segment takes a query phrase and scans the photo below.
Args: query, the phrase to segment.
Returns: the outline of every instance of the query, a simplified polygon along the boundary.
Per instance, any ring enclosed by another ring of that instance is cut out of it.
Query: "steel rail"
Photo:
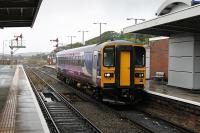
[[[27,70],[25,70],[27,76],[31,85],[31,87],[32,87],[37,99],[38,99],[39,103],[42,107],[43,108],[46,115],[47,115],[48,121],[49,122],[51,122],[54,128],[56,133],[60,133],[60,132],[55,122],[51,116],[50,112],[48,111],[47,107],[42,99],[42,98],[38,92],[34,84],[29,75]],[[53,128],[51,127],[50,127],[51,129]]]
[[[100,129],[99,129],[94,125],[85,117],[68,101],[63,95],[58,92],[48,83],[40,77],[37,73],[32,70],[32,74],[33,72],[38,78],[40,80],[50,88],[48,89],[51,89],[62,101],[72,112],[76,114],[76,116],[77,116],[82,120],[83,120],[86,125],[94,132],[97,133],[101,133]]]

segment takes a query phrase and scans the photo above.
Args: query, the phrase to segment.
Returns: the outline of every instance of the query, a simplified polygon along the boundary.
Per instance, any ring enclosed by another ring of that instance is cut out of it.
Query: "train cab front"
[[[107,46],[103,48],[102,52],[101,81],[101,85],[103,97],[103,101],[126,104],[129,103],[133,103],[139,100],[140,94],[141,94],[145,84],[145,48],[141,45],[142,46],[138,45],[137,46],[133,45],[110,45],[112,46]]]

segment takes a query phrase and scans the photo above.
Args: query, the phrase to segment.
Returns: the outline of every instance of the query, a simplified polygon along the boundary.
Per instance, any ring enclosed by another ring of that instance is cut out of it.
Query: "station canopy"
[[[36,18],[38,12],[41,4],[42,2],[42,0],[0,0],[0,28],[9,27],[32,27]]]
[[[173,34],[184,33],[186,32],[191,33],[200,33],[200,5],[195,5],[197,6],[192,6],[181,10],[164,15],[158,17],[154,19],[140,23],[136,25],[130,26],[123,29],[124,33],[137,33],[154,35],[165,36],[169,36]]]

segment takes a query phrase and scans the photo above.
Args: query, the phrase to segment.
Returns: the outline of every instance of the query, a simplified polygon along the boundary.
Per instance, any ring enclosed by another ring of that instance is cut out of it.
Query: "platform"
[[[4,96],[4,100],[0,99],[2,104],[1,112],[0,117],[0,132],[3,133],[49,133],[49,129],[48,128],[45,120],[43,116],[37,101],[24,70],[22,66],[0,66],[1,73],[0,74],[0,88],[4,87],[5,88],[0,90],[0,94]]]
[[[158,95],[164,97],[170,98],[176,100],[185,102],[197,105],[198,106],[200,106],[200,91],[198,92],[193,91],[181,88],[174,87],[166,85],[159,81],[149,80],[146,81],[146,86],[145,90],[149,93],[156,95]]]

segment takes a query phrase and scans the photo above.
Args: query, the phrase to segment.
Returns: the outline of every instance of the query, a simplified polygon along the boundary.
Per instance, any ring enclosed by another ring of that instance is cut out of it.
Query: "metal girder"
[[[27,16],[21,15],[1,15],[0,13],[0,22],[3,21],[9,21],[7,22],[12,21],[20,20],[25,21],[23,20],[28,21],[26,20],[31,21],[33,19],[32,16],[26,15]]]
[[[4,28],[5,27],[32,27],[34,23],[39,9],[42,2],[42,0],[0,0],[0,27]]]
[[[0,1],[0,9],[7,8],[32,8],[37,6],[37,2],[35,0],[29,1],[20,1],[18,2],[6,0],[7,1]]]
[[[143,30],[139,32],[135,32],[138,33],[143,34],[152,33],[152,35],[166,36],[169,36],[171,33],[171,31],[166,31],[165,29],[165,31],[155,28],[148,28],[150,29]]]
[[[0,22],[0,26],[1,28],[8,27],[29,27],[32,23],[32,21],[28,22],[18,22],[15,21],[11,22]]]
[[[189,32],[192,33],[190,32],[194,33],[192,32],[196,33],[200,33],[200,29],[199,29],[192,27],[185,27],[180,25],[180,26],[175,25],[171,25],[165,24],[167,25],[163,25],[159,26],[159,29],[163,30],[161,29],[165,30],[170,31],[174,32],[172,31],[177,32]]]

